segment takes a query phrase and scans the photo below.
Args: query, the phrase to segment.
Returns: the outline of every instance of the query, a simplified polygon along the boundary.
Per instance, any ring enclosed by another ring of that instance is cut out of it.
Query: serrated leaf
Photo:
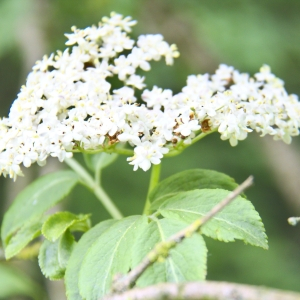
[[[88,222],[87,221],[90,215],[76,215],[69,212],[57,212],[49,217],[45,222],[42,227],[42,233],[48,240],[53,242],[57,240],[66,230],[73,226],[77,223],[83,223],[82,229],[84,229],[88,230],[89,226]]]
[[[266,235],[263,224],[259,215],[250,201],[247,200],[240,196],[238,196],[233,202],[228,205],[214,217],[205,224],[201,230],[202,233],[212,238],[226,242],[234,241],[236,239],[240,239],[247,243],[267,249],[268,248]],[[158,210],[162,216],[172,219],[181,220],[189,224],[197,219],[206,215],[210,210],[230,193],[229,191],[218,189],[202,189],[179,193],[165,201]]]
[[[87,253],[83,261],[79,275],[79,287],[80,295],[85,299],[99,299],[109,291],[110,289],[113,276],[119,273],[127,273],[132,265],[132,246],[144,225],[147,221],[147,216],[130,216],[119,221],[103,233],[95,242]]]
[[[55,205],[67,195],[68,195],[79,179],[75,173],[71,171],[58,171],[60,172],[51,173],[39,178],[26,187],[16,198],[4,216],[4,221],[3,219],[1,234],[4,247],[8,245],[9,240],[16,231],[34,219],[42,216],[47,210]]]
[[[20,270],[13,267],[6,263],[1,262],[0,265],[0,280],[1,284],[0,293],[0,299],[12,299],[9,297],[22,295],[24,296],[28,296],[36,300],[44,299],[45,295],[40,285],[35,282]]]
[[[33,220],[32,222],[28,223],[18,231],[17,232],[9,241],[5,249],[5,255],[6,259],[9,259],[16,255],[34,239],[40,235],[43,222],[44,221],[40,218],[36,219],[38,220]]]
[[[156,262],[146,270],[138,280],[136,286],[143,287],[162,282],[182,282],[189,281],[204,280],[206,275],[207,248],[201,234],[194,234],[194,235],[184,240],[179,244],[175,246],[175,248],[171,249],[169,257],[163,262]],[[148,224],[143,233],[138,239],[134,247],[134,266],[138,265],[142,260],[158,242],[164,241],[172,235],[187,227],[187,224],[179,220],[163,219],[159,219]]]
[[[51,242],[45,239],[40,249],[39,255],[38,257],[39,265],[43,274],[48,278],[52,280],[58,280],[63,278],[67,264],[73,249],[76,243],[72,234],[67,230],[61,237],[54,242]]]
[[[118,155],[119,154],[113,153],[110,154],[103,152],[95,154],[84,154],[84,159],[86,164],[91,171],[94,171],[98,169],[103,169],[111,164],[117,159]]]
[[[83,300],[79,293],[78,282],[79,272],[84,258],[86,254],[94,242],[110,227],[118,221],[115,220],[107,220],[98,224],[92,228],[82,236],[77,245],[75,246],[70,258],[66,269],[65,278],[65,283],[68,300]]]
[[[172,196],[180,192],[207,188],[212,189],[219,188],[227,190],[234,190],[238,185],[234,180],[234,179],[225,174],[215,171],[211,170],[199,169],[194,169],[181,172],[171,176],[160,182],[153,190],[149,196],[150,202],[152,203],[150,208],[152,212],[158,209],[158,208],[167,198]]]

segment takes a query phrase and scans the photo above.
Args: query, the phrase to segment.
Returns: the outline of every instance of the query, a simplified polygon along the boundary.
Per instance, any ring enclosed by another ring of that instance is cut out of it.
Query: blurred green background
[[[143,33],[162,33],[169,43],[176,43],[181,54],[173,67],[167,67],[162,63],[154,63],[152,71],[146,75],[149,89],[155,84],[179,93],[189,74],[213,72],[221,62],[232,65],[241,71],[253,74],[264,64],[269,64],[276,75],[284,80],[289,93],[300,94],[300,0],[249,1],[228,0],[224,1],[174,0],[0,0],[0,116],[6,116],[12,103],[32,66],[37,59],[58,49],[63,50],[66,39],[63,34],[69,32],[72,25],[82,28],[95,24],[112,11],[131,16],[139,22],[134,29],[133,37]],[[287,224],[287,217],[300,214],[300,138],[295,138],[290,146],[252,134],[233,149],[228,142],[221,141],[217,133],[206,138],[177,157],[164,159],[162,165],[162,178],[189,168],[206,168],[223,172],[235,178],[240,183],[251,173],[255,178],[255,186],[246,192],[263,219],[269,239],[269,251],[245,245],[241,242],[226,244],[206,239],[209,251],[208,264],[208,279],[238,282],[300,291],[300,226],[292,227]],[[45,281],[37,268],[37,261],[5,263],[2,259],[0,263],[0,299],[64,299],[62,284]],[[104,171],[103,181],[108,193],[116,202],[124,214],[141,213],[147,190],[149,174],[142,171],[133,172],[125,157],[120,157],[115,163]],[[33,179],[46,172],[66,167],[50,159],[48,165],[42,169],[34,167],[26,171],[26,176],[15,183],[8,179],[1,179],[0,221],[8,206],[20,189]],[[78,187],[59,209],[66,209],[76,212],[92,213],[92,219],[94,223],[109,217],[97,200],[83,188]],[[29,277],[19,272],[21,268]],[[22,293],[27,296],[14,296]],[[7,276],[8,269],[12,277]],[[45,290],[46,295],[37,285]]]

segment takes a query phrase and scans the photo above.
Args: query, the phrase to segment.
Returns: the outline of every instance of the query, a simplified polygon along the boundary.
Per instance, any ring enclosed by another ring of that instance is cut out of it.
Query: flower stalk
[[[107,194],[101,186],[102,185],[98,185],[96,180],[94,180],[90,174],[74,159],[70,158],[69,158],[65,160],[66,164],[77,173],[80,177],[82,181],[82,183],[92,191],[109,213],[114,219],[119,219],[124,218],[122,214]]]
[[[151,192],[158,183],[160,178],[161,166],[161,164],[157,164],[159,165],[152,165],[150,179],[149,185],[146,202],[144,207],[143,214],[144,214],[148,215],[149,213],[151,203],[150,202],[149,196]]]

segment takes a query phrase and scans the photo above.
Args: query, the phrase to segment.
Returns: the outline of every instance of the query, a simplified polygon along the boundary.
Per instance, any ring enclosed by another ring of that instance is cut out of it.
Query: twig
[[[191,300],[226,300],[230,299],[247,300],[300,300],[300,294],[294,292],[284,291],[262,287],[240,284],[224,282],[205,281],[201,282],[192,282],[177,284],[179,283],[164,283],[144,288],[135,288],[125,292],[122,294],[113,295],[105,297],[101,300],[155,300],[176,300],[180,299]]]
[[[155,245],[154,249],[147,254],[147,255],[138,266],[133,269],[127,274],[123,276],[118,277],[113,281],[112,288],[113,293],[121,293],[127,290],[133,286],[136,281],[142,274],[146,269],[160,258],[164,258],[168,257],[170,250],[173,248],[184,239],[190,236],[196,232],[206,223],[211,219],[219,212],[239,195],[247,188],[253,184],[253,176],[250,176],[224,199],[214,207],[212,209],[209,213],[202,218],[198,219],[184,229],[177,233],[173,235],[168,239]]]
[[[74,159],[72,158],[68,158],[63,161],[69,166],[69,167],[79,175],[82,180],[82,183],[91,190],[114,219],[119,219],[123,218],[123,216],[117,207],[114,203],[109,197],[101,186],[97,184],[97,183],[91,175],[86,171],[84,167]]]

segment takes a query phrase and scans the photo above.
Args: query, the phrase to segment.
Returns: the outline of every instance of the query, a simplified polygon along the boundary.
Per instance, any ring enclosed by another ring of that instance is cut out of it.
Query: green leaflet
[[[212,189],[219,188],[227,190],[234,190],[238,185],[234,180],[234,179],[225,174],[216,171],[201,169],[194,169],[188,170],[173,175],[162,181],[154,188],[149,197],[151,203],[151,210],[152,212],[156,211],[161,204],[168,198],[180,192],[198,189],[202,189],[207,188]]]
[[[72,234],[67,230],[61,237],[54,242],[51,242],[47,240],[44,241],[40,249],[39,255],[38,257],[39,265],[43,274],[48,278],[52,280],[58,280],[63,278],[67,264],[73,249],[76,243]]]
[[[89,215],[76,215],[69,212],[57,212],[49,217],[45,222],[42,227],[42,233],[48,240],[53,242],[57,240],[67,229],[75,227],[82,229],[81,231],[86,231],[89,229],[90,225],[89,219]]]
[[[23,227],[10,239],[8,244],[5,249],[5,255],[6,259],[9,259],[18,254],[23,248],[27,246],[27,244],[40,235],[41,229],[43,222],[44,221],[40,218],[36,219],[31,222],[29,222]]]
[[[236,239],[240,239],[247,243],[267,249],[268,248],[267,239],[264,228],[259,215],[255,210],[251,202],[240,196],[238,196],[235,200],[205,224],[201,230],[202,233],[212,238],[227,242],[233,241]],[[161,215],[167,218],[178,220],[181,220],[189,224],[205,215],[218,203],[227,196],[230,192],[225,190],[217,189],[202,189],[178,193],[171,197],[162,204],[158,210]]]
[[[132,266],[132,248],[137,236],[139,236],[144,224],[148,221],[146,216],[130,216],[119,221],[104,232],[93,244],[83,260],[79,276],[79,290],[83,299],[96,300],[100,299],[104,295],[109,292],[111,285],[113,276],[119,273],[127,273]]]
[[[115,220],[107,220],[100,223],[95,226],[85,233],[81,238],[78,243],[75,247],[72,253],[68,263],[65,275],[65,283],[67,296],[69,300],[82,300],[82,297],[80,295],[78,285],[78,278],[80,269],[84,258],[90,248],[97,239],[110,227],[118,221]]]
[[[65,197],[68,194],[78,181],[78,177],[73,171],[60,171],[58,172],[52,173],[39,178],[26,187],[16,198],[6,213],[3,220],[1,234],[4,247],[8,245],[11,238],[14,233],[25,225],[33,221],[32,220],[42,216],[48,209],[52,207]]]
[[[12,299],[9,297],[22,295],[24,296],[28,296],[32,299],[39,300],[44,298],[44,293],[40,285],[32,280],[25,274],[20,270],[13,267],[6,263],[0,262],[0,280],[1,284],[0,293],[0,299]]]
[[[146,270],[138,280],[136,285],[142,287],[162,282],[182,282],[189,281],[204,280],[206,275],[206,271],[207,251],[205,243],[201,235],[195,233],[194,235],[186,239],[170,251],[170,256],[163,262],[156,262]],[[134,247],[133,260],[134,258],[134,266],[138,265],[142,260],[153,248],[155,244],[165,240],[172,235],[187,227],[187,224],[179,220],[163,219],[156,220],[147,225],[141,236],[138,239]]]

